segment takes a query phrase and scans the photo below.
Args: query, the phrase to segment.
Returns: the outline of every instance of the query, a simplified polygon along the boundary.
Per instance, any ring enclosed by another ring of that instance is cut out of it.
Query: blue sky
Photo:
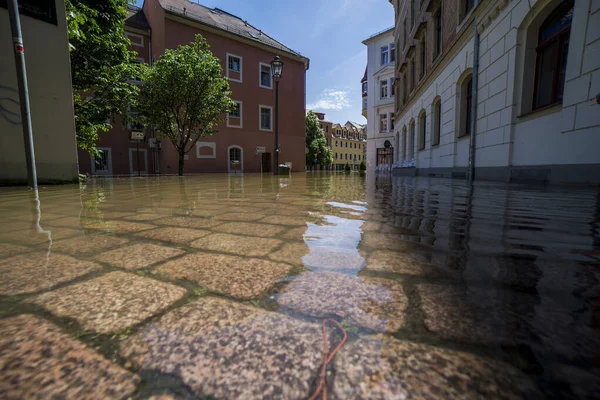
[[[311,60],[310,68],[307,72],[307,106],[326,113],[326,117],[331,121],[344,123],[348,120],[367,123],[361,114],[361,100],[360,83],[366,64],[366,46],[362,44],[363,40],[375,33],[392,26],[394,21],[393,7],[388,0],[250,0],[198,0],[203,6],[220,8],[246,20],[259,29],[291,48],[301,53]],[[144,0],[137,0],[140,6]]]

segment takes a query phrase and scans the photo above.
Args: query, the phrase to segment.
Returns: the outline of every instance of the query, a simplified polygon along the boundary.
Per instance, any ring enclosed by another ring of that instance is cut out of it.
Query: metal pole
[[[27,77],[23,44],[18,6],[17,0],[8,0],[7,4],[10,20],[12,34],[14,47],[15,60],[20,101],[21,115],[23,130],[28,179],[28,185],[33,189],[38,189],[37,176],[31,119]]]
[[[279,81],[280,80],[276,79],[276,84],[275,117],[275,140],[274,163],[274,174],[277,175],[278,173],[278,168],[279,164],[278,159],[279,150],[278,131],[278,120],[279,88]]]
[[[476,130],[477,126],[476,119],[477,121],[478,85],[479,57],[480,38],[477,27],[477,20],[475,17],[474,22],[474,46],[473,61],[472,84],[472,92],[471,96],[472,100],[471,109],[471,118],[470,125],[471,123],[469,147],[469,163],[468,182],[472,183],[474,179],[475,169],[475,154]]]

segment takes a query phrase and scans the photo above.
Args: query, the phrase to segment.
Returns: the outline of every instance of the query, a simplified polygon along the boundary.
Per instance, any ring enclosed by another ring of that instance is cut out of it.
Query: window
[[[441,54],[442,48],[442,11],[440,10],[435,17],[435,55],[436,57]]]
[[[358,145],[359,151],[361,148],[361,144]]]
[[[241,147],[237,146],[233,145],[235,146],[230,146],[228,149],[228,156],[229,160],[228,167],[228,171],[230,172],[232,171],[231,167],[233,162],[234,163],[239,164],[239,169],[242,173],[243,171],[243,152]]]
[[[388,127],[387,114],[380,114],[380,132],[388,132]]]
[[[391,127],[390,131],[393,132],[394,128],[394,117],[393,113],[389,113],[390,123]]]
[[[338,154],[336,151],[335,155],[335,159],[338,159]]]
[[[419,117],[419,150],[424,150],[425,148],[426,136],[426,111],[425,113],[424,109]]]
[[[366,82],[365,81],[362,85],[362,91],[363,95],[366,95],[368,91],[368,83]]]
[[[413,0],[412,2],[411,13],[412,11],[411,24],[411,28],[413,28],[415,24],[416,20],[416,13],[418,8],[418,4],[417,4],[419,0]]]
[[[409,127],[410,133],[409,131],[407,154],[408,160],[412,160],[414,157],[414,149],[415,129],[415,124],[414,120],[411,120]]]
[[[227,67],[227,77],[230,81],[237,82],[242,82],[242,57],[230,54],[227,54],[226,57],[227,63],[226,61]]]
[[[459,99],[460,101],[460,106],[458,110],[457,122],[459,123],[458,128],[458,136],[460,137],[469,135],[471,131],[471,122],[472,116],[471,112],[472,104],[472,75],[468,75],[461,80],[457,89],[460,93]]]
[[[571,26],[573,13],[574,2],[572,0],[565,2],[556,9],[541,25],[538,35],[537,60],[535,80],[533,110],[554,104],[561,103],[563,98],[564,85]]]
[[[232,127],[241,128],[242,126],[242,102],[238,101],[234,101],[235,105],[236,104],[235,108],[231,110],[228,114],[227,123],[227,127]]]
[[[427,59],[426,55],[427,53],[426,36],[424,35],[421,41],[421,67],[420,76],[421,80],[425,75],[426,71],[426,65]]]
[[[407,85],[408,87],[407,76],[405,72],[403,75],[402,83],[403,81],[402,89],[403,93],[402,94],[402,100],[403,104],[406,104],[407,98]]]
[[[390,44],[390,58],[391,62],[395,62],[395,51],[396,47],[394,43]]]
[[[144,38],[143,36],[128,32],[125,32],[125,36],[130,40],[131,44],[131,45],[139,47],[144,47]]]
[[[364,98],[363,101],[363,109],[366,109],[368,105],[367,100],[367,98]]]
[[[355,142],[354,146],[355,150],[357,148],[357,144]]]
[[[407,44],[407,37],[408,35],[406,17],[403,21],[403,49],[405,49]]]
[[[360,161],[361,160],[361,156],[359,154],[358,156],[358,160]]]
[[[387,79],[385,79],[380,82],[381,89],[380,94],[380,98],[387,98],[388,96],[388,83]]]
[[[92,174],[112,174],[112,165],[111,148],[102,148],[98,147],[98,157],[92,157]]]
[[[381,65],[385,65],[389,63],[389,48],[388,46],[384,46],[382,47],[381,48]]]
[[[438,97],[434,102],[432,109],[432,135],[431,144],[432,146],[439,145],[440,141],[441,123],[441,101]]]
[[[465,15],[468,14],[473,7],[474,3],[475,0],[463,0],[464,7],[464,11],[463,16],[467,16]]]
[[[345,142],[345,147],[348,148],[348,142]]]
[[[329,127],[330,126],[326,125],[326,133],[329,133]]]
[[[272,89],[272,79],[271,66],[268,64],[260,63],[260,69],[259,86],[262,88]]]
[[[346,152],[345,157],[346,161],[348,159],[348,155]]]
[[[410,91],[412,92],[415,87],[416,78],[414,77],[416,76],[415,71],[415,62],[413,57],[410,61],[410,71],[411,75],[410,84]]]
[[[143,82],[142,81],[141,77],[134,75],[130,81],[130,82],[135,84]],[[145,59],[140,57],[137,57],[132,61],[136,64],[144,64],[145,60]]]
[[[265,106],[261,105],[260,107],[259,105],[260,115],[260,130],[265,131],[271,131],[272,129],[272,107],[268,106]]]
[[[391,97],[394,97],[395,95],[395,78],[391,78],[390,80],[391,90]]]
[[[336,139],[335,143],[335,147],[338,147],[338,142]]]

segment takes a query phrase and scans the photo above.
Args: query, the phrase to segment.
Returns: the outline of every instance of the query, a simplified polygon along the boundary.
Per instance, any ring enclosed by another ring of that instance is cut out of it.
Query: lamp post
[[[275,112],[275,138],[274,161],[274,174],[278,175],[279,163],[278,157],[280,149],[279,150],[278,129],[278,119],[279,87],[279,83],[282,77],[283,62],[277,54],[274,59],[271,63],[271,67],[272,75],[275,81],[276,85]]]

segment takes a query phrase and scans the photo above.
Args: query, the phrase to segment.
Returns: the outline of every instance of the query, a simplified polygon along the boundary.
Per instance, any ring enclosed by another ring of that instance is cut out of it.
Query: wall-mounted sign
[[[266,151],[266,147],[264,146],[257,146],[256,149],[257,154],[260,153],[265,153]]]
[[[20,15],[21,14],[52,24],[57,25],[56,5],[54,0],[19,0],[18,3]],[[7,0],[0,0],[0,7],[7,8]]]
[[[142,131],[132,131],[131,134],[131,140],[134,141],[143,141],[145,136],[145,133]]]

